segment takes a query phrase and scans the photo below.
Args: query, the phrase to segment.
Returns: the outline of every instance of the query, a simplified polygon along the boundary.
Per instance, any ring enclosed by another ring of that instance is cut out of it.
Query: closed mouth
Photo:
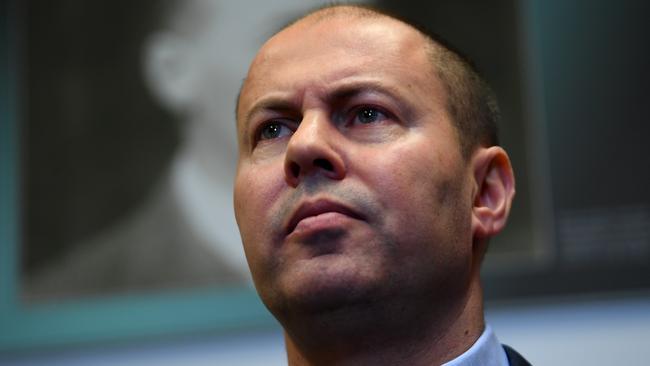
[[[339,213],[350,217],[354,219],[362,220],[363,217],[350,208],[342,204],[328,200],[316,200],[318,201],[305,202],[301,203],[298,208],[291,217],[287,226],[286,227],[286,236],[292,233],[300,221],[307,218],[331,212]]]

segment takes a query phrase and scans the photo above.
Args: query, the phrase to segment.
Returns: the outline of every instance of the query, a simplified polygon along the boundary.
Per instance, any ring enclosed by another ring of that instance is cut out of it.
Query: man
[[[507,153],[496,145],[496,105],[487,88],[461,57],[410,25],[374,10],[351,6],[335,6],[312,12],[275,35],[263,46],[251,64],[237,107],[239,158],[234,191],[235,213],[254,283],[264,303],[284,328],[289,365],[438,365],[451,361],[449,365],[527,365],[514,351],[502,347],[484,322],[479,269],[489,239],[504,228],[514,194],[514,178]]]

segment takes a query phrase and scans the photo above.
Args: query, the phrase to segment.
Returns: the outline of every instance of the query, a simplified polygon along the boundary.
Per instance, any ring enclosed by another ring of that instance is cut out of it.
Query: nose
[[[295,187],[306,177],[312,175],[321,175],[329,179],[340,180],[344,178],[346,173],[346,167],[341,152],[341,137],[337,128],[322,114],[314,112],[305,115],[297,129],[291,137],[287,146],[284,168],[286,181],[290,186]]]

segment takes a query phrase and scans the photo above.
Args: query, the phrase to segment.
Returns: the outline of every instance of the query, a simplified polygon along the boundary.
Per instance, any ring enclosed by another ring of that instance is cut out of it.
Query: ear
[[[515,180],[510,160],[505,150],[497,146],[486,148],[479,148],[472,157],[472,164],[475,182],[473,211],[472,216],[472,231],[475,239],[487,239],[499,233],[505,226],[510,210],[515,191]]]
[[[196,89],[196,52],[191,52],[192,45],[190,41],[170,32],[159,32],[148,38],[144,48],[143,64],[145,79],[150,90],[159,101],[173,112],[182,113],[187,110],[193,98],[193,94]]]

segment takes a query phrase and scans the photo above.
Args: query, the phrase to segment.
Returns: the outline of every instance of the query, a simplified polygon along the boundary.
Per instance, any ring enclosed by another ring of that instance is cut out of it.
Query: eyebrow
[[[247,124],[254,115],[262,111],[267,110],[277,110],[275,111],[289,110],[295,107],[295,103],[291,102],[288,98],[280,96],[274,95],[275,96],[265,97],[260,101],[256,102],[255,106],[247,113],[244,122]]]
[[[400,111],[401,117],[408,119],[412,118],[413,106],[410,100],[397,85],[388,84],[379,80],[359,80],[341,83],[342,84],[334,88],[330,95],[326,96],[329,102],[336,102],[354,98],[358,96],[369,95],[381,95],[391,100],[393,104],[392,107],[398,109],[393,112]]]
[[[390,86],[380,82],[371,80],[360,81],[345,83],[338,87],[334,88],[333,92],[328,97],[329,100],[339,100],[351,98],[360,95],[368,93],[377,93],[386,95],[395,100],[398,101],[404,100],[400,91],[396,87]]]
[[[366,80],[360,81],[347,81],[343,82],[339,85],[334,85],[331,91],[326,93],[326,100],[329,102],[347,99],[360,95],[368,93],[374,93],[383,94],[397,101],[402,101],[406,100],[397,88],[375,80]],[[259,112],[271,110],[276,111],[281,111],[292,110],[296,108],[295,98],[291,94],[279,93],[261,99],[256,102],[251,110],[246,113],[244,120],[246,131],[253,116]]]
[[[244,118],[242,121],[242,125],[244,136],[249,136],[251,121],[254,115],[259,113],[263,111],[267,111],[271,110],[276,111],[288,111],[295,108],[295,103],[290,101],[292,100],[286,96],[278,95],[272,95],[267,97],[263,97],[261,100],[257,101],[252,109],[246,113]]]

